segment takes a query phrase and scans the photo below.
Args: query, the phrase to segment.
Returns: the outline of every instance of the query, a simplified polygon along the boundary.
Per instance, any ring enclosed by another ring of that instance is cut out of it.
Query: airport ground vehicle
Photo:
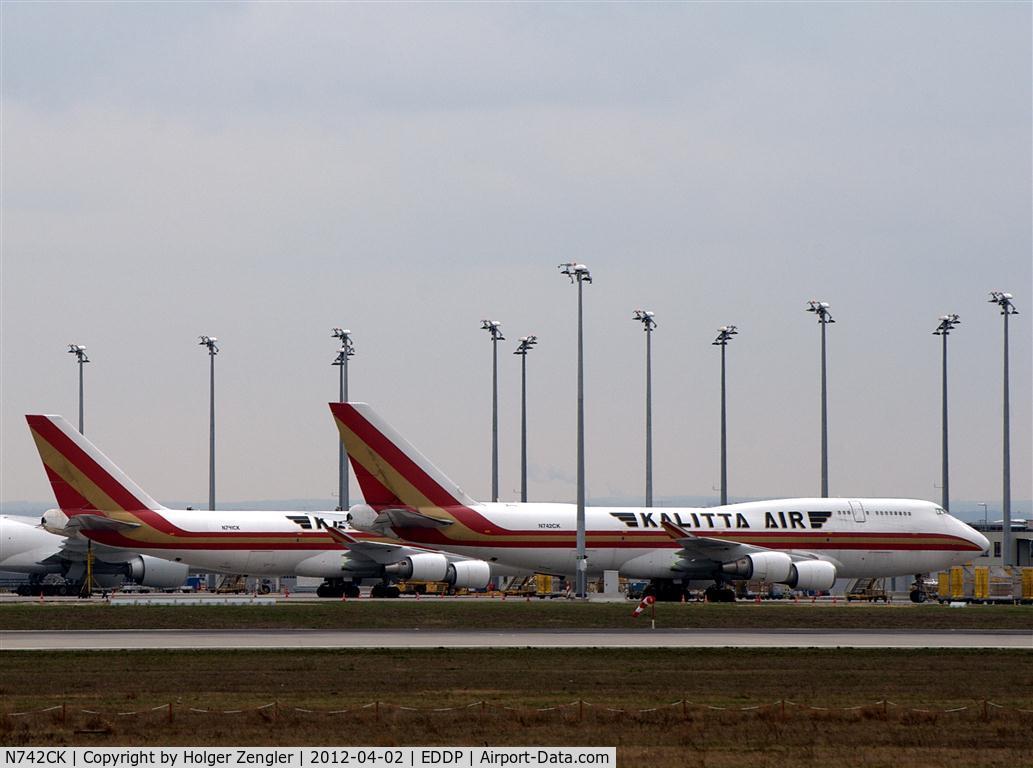
[[[889,602],[890,598],[885,586],[885,580],[878,578],[864,578],[856,580],[846,595],[846,601],[859,601],[876,602],[881,600],[885,603]]]

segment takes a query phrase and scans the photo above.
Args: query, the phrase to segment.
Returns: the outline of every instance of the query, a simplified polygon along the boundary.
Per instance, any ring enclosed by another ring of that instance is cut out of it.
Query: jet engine
[[[373,524],[379,514],[368,505],[364,504],[355,504],[348,509],[347,520],[350,525],[357,530],[365,532],[369,532],[373,530]]]
[[[836,577],[836,569],[834,565],[825,561],[802,561],[792,564],[790,576],[785,582],[792,588],[802,590],[827,590],[833,587]]]
[[[452,586],[456,588],[482,589],[487,586],[491,578],[490,566],[486,562],[479,560],[457,561],[448,565],[445,580]]]
[[[66,530],[69,520],[68,516],[61,509],[49,509],[43,515],[41,519],[41,524],[44,529],[51,533],[59,535],[66,535]]]
[[[385,566],[384,572],[401,580],[434,581],[445,581],[449,566],[448,560],[444,555],[432,553],[416,554],[394,563]]]
[[[180,563],[144,555],[140,555],[127,562],[126,568],[128,575],[139,584],[146,586],[158,588],[173,588],[181,586],[187,580],[189,568],[185,563]]]
[[[785,553],[772,551],[752,554],[730,563],[725,563],[722,567],[723,572],[739,579],[752,580],[767,582],[787,582],[792,572],[793,564],[790,556]]]

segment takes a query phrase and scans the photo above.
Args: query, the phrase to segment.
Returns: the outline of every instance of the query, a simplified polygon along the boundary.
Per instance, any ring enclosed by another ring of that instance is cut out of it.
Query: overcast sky
[[[737,498],[819,493],[819,328],[804,306],[813,297],[830,302],[836,324],[829,328],[830,494],[940,498],[940,340],[931,334],[941,313],[958,312],[963,323],[950,338],[952,497],[1001,505],[1002,321],[987,292],[1010,290],[1021,313],[1011,323],[1012,493],[1029,500],[1031,493],[1031,209],[1031,7],[1030,3],[622,4],[374,4],[2,3],[2,18],[2,502],[53,498],[22,416],[35,411],[77,416],[77,377],[68,342],[87,345],[85,433],[155,498],[204,504],[207,498],[208,362],[198,334],[219,336],[217,487],[219,500],[329,498],[336,488],[337,438],[326,403],[338,392],[331,326],[351,328],[358,352],[350,368],[351,397],[369,402],[476,498],[490,496],[491,344],[479,321],[499,319],[507,338],[499,347],[501,494],[519,498],[519,358],[511,354],[519,336],[535,332],[541,341],[528,360],[531,499],[574,500],[576,291],[555,269],[563,260],[585,261],[596,281],[585,289],[587,471],[590,496],[642,498],[644,455],[644,337],[631,312],[642,306],[654,312],[654,494],[715,496],[719,477],[719,350],[710,343],[723,323],[741,328],[728,350],[729,493]]]

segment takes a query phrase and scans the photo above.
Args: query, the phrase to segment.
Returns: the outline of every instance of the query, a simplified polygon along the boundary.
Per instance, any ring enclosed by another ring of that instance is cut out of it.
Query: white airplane
[[[932,502],[904,499],[795,498],[700,508],[593,507],[585,509],[587,576],[613,569],[628,578],[650,579],[656,599],[677,600],[696,582],[708,583],[707,596],[713,600],[734,600],[734,591],[726,585],[738,579],[782,583],[799,590],[829,590],[836,578],[880,577],[926,573],[969,561],[988,548],[988,539]],[[366,503],[351,507],[348,518],[353,528],[380,534],[391,532],[403,540],[521,569],[570,576],[576,571],[576,506],[557,503],[477,503],[364,403],[330,403],[331,408]],[[925,593],[917,589],[911,599],[922,602]]]
[[[24,520],[5,515],[0,517],[0,571],[30,575],[29,583],[18,586],[19,594],[28,595],[52,591],[57,594],[79,594],[86,576],[88,551],[88,541],[80,536],[60,536]],[[182,585],[188,576],[188,569],[186,565],[119,549],[114,549],[98,544],[93,547],[94,561],[92,571],[94,581],[102,589],[118,588],[127,577],[145,586],[161,589],[174,588]],[[49,588],[43,581],[50,574],[61,576],[66,581]]]
[[[156,557],[185,568],[234,574],[277,576],[290,575],[324,577],[316,593],[322,597],[358,596],[361,583],[374,581],[373,596],[397,597],[399,591],[390,582],[401,579],[449,582],[453,587],[484,588],[493,576],[487,563],[348,529],[345,514],[260,511],[222,512],[167,509],[148,495],[60,415],[29,415],[25,416],[60,509],[47,510],[41,522],[48,531],[65,536],[77,533],[103,545]]]

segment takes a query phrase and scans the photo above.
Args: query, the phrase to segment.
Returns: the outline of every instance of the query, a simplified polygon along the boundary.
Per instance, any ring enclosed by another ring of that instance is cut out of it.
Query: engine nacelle
[[[491,579],[491,572],[489,564],[480,560],[469,560],[455,562],[448,565],[446,576],[445,580],[452,586],[457,588],[480,589],[486,588]]]
[[[69,519],[67,515],[60,509],[48,509],[43,515],[41,519],[41,525],[48,532],[60,535],[65,535]]]
[[[801,561],[793,564],[789,579],[785,581],[792,588],[802,590],[827,590],[833,587],[836,577],[836,569],[834,565],[825,561]]]
[[[181,586],[187,580],[189,568],[185,563],[180,563],[145,555],[141,555],[134,558],[127,563],[127,571],[129,576],[141,585],[158,588],[173,588]]]
[[[772,551],[752,554],[730,563],[725,563],[722,567],[723,572],[737,578],[767,582],[786,582],[792,572],[793,564],[790,556],[785,553]]]
[[[368,532],[372,531],[374,522],[379,514],[368,505],[364,504],[357,504],[350,507],[348,511],[347,518],[348,523],[354,528],[359,531]]]
[[[449,566],[448,560],[444,555],[432,553],[421,553],[413,555],[395,563],[385,566],[384,572],[401,580],[434,581],[445,581]]]

